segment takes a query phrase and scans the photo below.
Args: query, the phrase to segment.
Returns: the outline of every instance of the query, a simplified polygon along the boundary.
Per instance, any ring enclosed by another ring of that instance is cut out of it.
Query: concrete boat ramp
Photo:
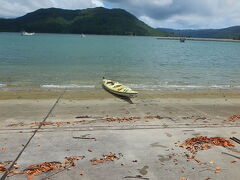
[[[40,180],[49,179],[64,180],[68,179],[97,180],[131,180],[135,179],[158,180],[208,180],[212,179],[221,180],[229,179],[238,180],[240,176],[240,144],[230,141],[236,146],[230,147],[214,146],[207,150],[197,151],[195,158],[191,160],[187,159],[186,154],[192,155],[184,148],[178,146],[188,138],[203,136],[214,137],[219,136],[228,139],[233,136],[240,138],[240,121],[228,121],[229,116],[240,113],[240,103],[239,99],[179,99],[135,99],[133,105],[114,97],[109,99],[97,100],[70,100],[63,97],[58,99],[24,100],[0,100],[0,143],[0,162],[10,162],[5,166],[10,167],[16,160],[17,171],[21,171],[31,165],[47,162],[64,162],[66,157],[75,156],[82,157],[75,161],[76,165],[66,168],[61,168],[35,175],[34,179]],[[6,173],[2,172],[1,179],[16,180],[27,179],[27,174],[11,174],[5,177]],[[90,160],[100,159],[107,154],[114,154],[117,158],[95,164]]]

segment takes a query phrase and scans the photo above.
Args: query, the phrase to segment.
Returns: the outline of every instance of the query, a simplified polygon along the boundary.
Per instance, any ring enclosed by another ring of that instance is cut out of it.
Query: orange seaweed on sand
[[[0,173],[5,172],[7,170],[5,166],[4,165],[0,163]]]
[[[27,168],[23,170],[23,173],[28,175],[28,179],[33,179],[35,175],[49,171],[55,170],[60,168],[59,164],[62,164],[59,162],[43,162],[45,163],[31,165],[27,167]]]
[[[12,127],[18,126],[22,126],[26,125],[22,122],[18,122],[20,123],[16,123],[7,125],[7,127]]]
[[[74,156],[70,157],[65,157],[65,166],[76,166],[75,161],[80,160],[80,157],[78,156]],[[81,157],[81,159],[83,158],[85,157]]]
[[[215,169],[215,173],[217,173],[221,171],[221,167],[217,166]]]
[[[110,122],[115,122],[115,121],[119,122],[132,121],[141,119],[141,117],[138,117],[135,116],[131,117],[124,117],[120,118],[116,117],[115,118],[113,117],[109,117],[102,119],[107,121]],[[150,116],[145,116],[142,118],[147,119],[162,119],[164,118],[158,115],[154,116],[152,116],[148,115]]]
[[[233,115],[228,118],[229,121],[233,121],[233,122],[239,119],[240,119],[240,115]]]
[[[102,119],[107,121],[110,122],[115,122],[115,121],[119,122],[130,121],[138,120],[141,118],[139,117],[129,117],[117,118],[113,118],[109,117],[109,118]]]
[[[12,175],[21,174],[26,174],[28,175],[28,179],[32,179],[38,174],[39,174],[54,170],[57,170],[74,166],[76,166],[75,161],[79,160],[84,158],[84,155],[83,157],[77,156],[73,156],[71,157],[65,157],[65,162],[63,163],[55,161],[51,162],[46,162],[38,164],[34,164],[29,166],[22,171],[13,171],[9,173],[9,175],[14,174]]]
[[[119,159],[119,157],[117,157],[114,153],[111,153],[103,155],[103,158],[98,158],[100,159],[95,158],[91,160],[90,160],[92,164],[92,165],[96,165],[100,163],[103,163],[109,161],[114,161]]]
[[[225,147],[230,146],[235,146],[230,141],[222,137],[215,137],[199,136],[200,137],[195,137],[186,139],[180,146],[180,147],[184,147],[189,151],[193,153],[195,153],[199,150],[205,150],[209,149],[213,146],[221,146]]]
[[[36,122],[28,124],[24,124],[23,122],[15,124],[10,124],[6,126],[8,127],[24,126],[29,125],[30,127],[41,126],[39,125],[46,126],[56,126],[58,127],[66,125],[72,125],[79,124],[85,122],[85,120],[81,120],[77,121],[72,121],[56,122],[49,121],[43,122]]]
[[[8,169],[6,166],[10,165],[12,162],[13,161],[2,161],[4,162],[0,162],[0,173],[2,173],[9,170]],[[16,162],[15,164],[14,162],[13,168],[14,170],[9,172],[8,171],[8,175],[12,173],[16,173],[17,172],[16,169],[20,168],[19,167]]]
[[[143,118],[148,119],[162,119],[164,118],[158,115],[154,116],[146,116]]]
[[[73,121],[69,122],[71,121],[59,122],[50,122],[52,121],[44,122],[39,122],[41,123],[37,122],[30,125],[37,125],[37,126],[41,125],[46,126],[51,126],[49,125],[53,126],[57,126],[58,127],[66,125],[73,125],[78,124],[84,122],[85,122],[85,120],[82,120],[78,121]]]
[[[188,179],[184,177],[180,177],[179,180],[186,180]]]

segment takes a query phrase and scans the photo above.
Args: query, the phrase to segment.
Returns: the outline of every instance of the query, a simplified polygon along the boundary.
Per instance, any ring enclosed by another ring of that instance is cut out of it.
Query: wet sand
[[[54,99],[58,97],[63,91],[67,91],[66,92],[63,97],[65,99],[82,100],[105,99],[113,98],[114,96],[102,89],[73,90],[55,89],[41,89],[38,88],[34,89],[21,89],[17,90],[13,89],[4,89],[0,90],[0,100],[17,99]],[[184,99],[199,98],[240,98],[240,90],[223,90],[182,90],[160,91],[137,91],[140,93],[136,99],[146,99],[167,98],[180,98]]]

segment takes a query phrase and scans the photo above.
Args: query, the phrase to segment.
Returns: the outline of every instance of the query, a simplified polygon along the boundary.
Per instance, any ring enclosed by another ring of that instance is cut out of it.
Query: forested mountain
[[[17,18],[13,19],[0,19],[0,32],[19,32],[24,30],[28,32],[55,33],[74,33],[95,34],[118,35],[137,35],[166,36],[169,34],[156,29],[152,28],[136,18],[135,16],[126,11],[122,9],[91,8],[82,10],[67,10],[55,8],[49,8],[47,9],[40,9]]]

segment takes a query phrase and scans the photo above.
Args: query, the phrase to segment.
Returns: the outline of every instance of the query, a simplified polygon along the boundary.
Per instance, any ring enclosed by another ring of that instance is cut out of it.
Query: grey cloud
[[[129,10],[138,16],[144,16],[142,15],[148,16],[152,18],[160,20],[161,19],[165,19],[171,17],[175,15],[188,14],[193,14],[210,15],[211,13],[211,9],[207,6],[206,5],[206,0],[197,1],[191,0],[168,0],[168,4],[166,0],[165,1],[165,3],[161,3],[161,0],[110,0],[105,0],[108,2],[112,4],[113,6],[118,7],[124,7],[124,8]],[[154,4],[153,1],[155,2]]]
[[[123,8],[129,11],[139,17],[146,22],[156,27],[161,27],[188,28],[200,28],[215,27],[221,27],[240,24],[240,0],[104,0],[113,6],[111,7],[118,7]]]

